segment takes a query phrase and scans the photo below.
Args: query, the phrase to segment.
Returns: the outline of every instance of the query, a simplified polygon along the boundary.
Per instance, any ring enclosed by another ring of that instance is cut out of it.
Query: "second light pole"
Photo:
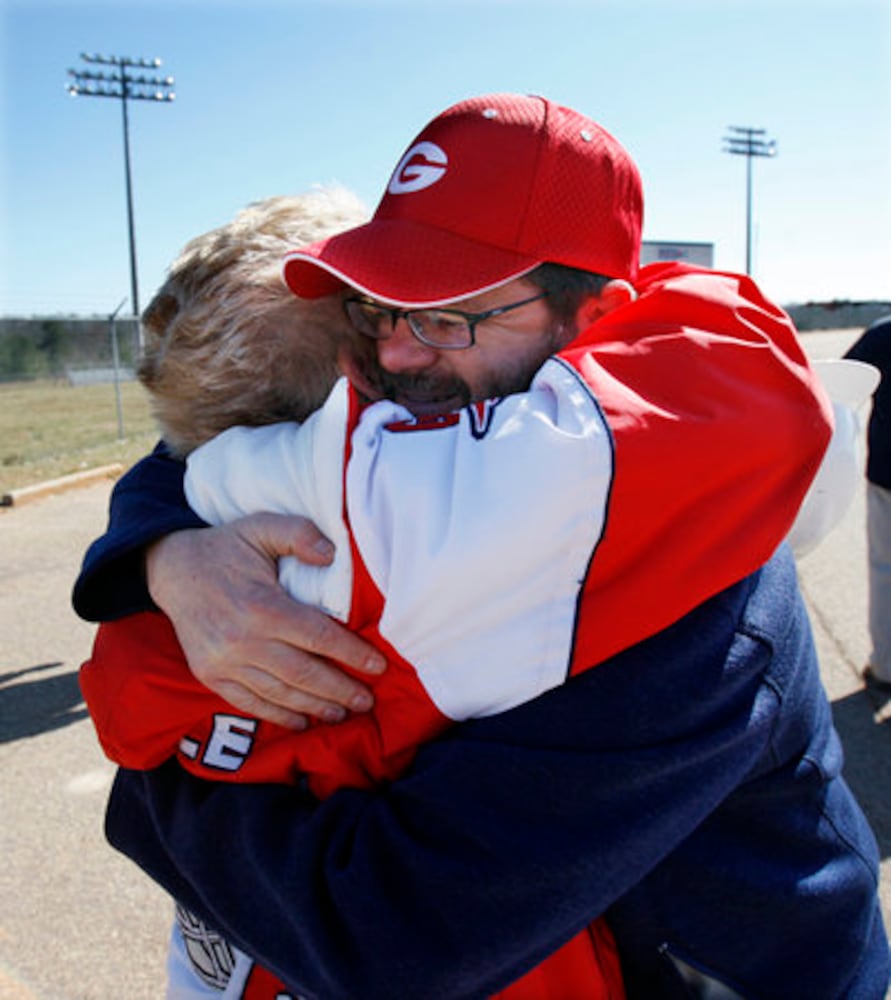
[[[735,155],[742,155],[746,157],[746,274],[751,276],[752,270],[751,234],[752,226],[752,157],[773,157],[777,155],[777,142],[766,138],[766,130],[746,127],[729,126],[729,135],[724,137],[725,146],[723,151]]]

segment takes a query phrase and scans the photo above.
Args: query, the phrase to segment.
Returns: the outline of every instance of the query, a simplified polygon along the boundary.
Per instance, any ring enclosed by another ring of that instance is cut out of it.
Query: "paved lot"
[[[85,547],[103,529],[109,486],[103,483],[0,511],[0,811],[0,1000],[108,1000],[126,995],[129,1000],[159,1000],[163,995],[163,953],[170,911],[168,901],[134,867],[106,847],[102,835],[102,815],[112,770],[97,748],[77,690],[76,669],[88,653],[93,631],[69,610],[69,591]],[[864,690],[858,676],[867,655],[863,496],[859,496],[844,522],[824,544],[800,563],[802,583],[815,627],[824,677],[847,753],[847,774],[873,823],[884,859],[882,892],[886,917],[891,927],[891,809],[885,768],[891,763],[891,705]],[[819,334],[805,339],[814,356],[839,357],[852,335]]]
[[[0,857],[0,999],[11,1000],[105,1000],[125,995],[132,1000],[159,1000],[163,995],[164,944],[170,912],[166,897],[128,862],[105,845],[102,833],[103,808],[113,770],[99,751],[77,687],[76,670],[89,651],[93,628],[78,620],[68,605],[70,589],[86,545],[103,529],[110,485],[102,483],[0,511],[0,651]]]

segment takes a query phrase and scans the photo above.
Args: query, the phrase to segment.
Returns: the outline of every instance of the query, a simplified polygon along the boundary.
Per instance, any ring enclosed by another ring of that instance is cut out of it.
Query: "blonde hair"
[[[175,454],[182,456],[226,428],[237,424],[256,425],[291,419],[302,420],[321,404],[337,376],[337,351],[347,338],[355,337],[344,316],[340,295],[318,300],[299,300],[287,289],[280,274],[285,253],[367,220],[367,210],[353,194],[337,186],[293,196],[278,196],[250,204],[229,223],[189,241],[171,266],[165,281],[143,314],[144,351],[137,375],[147,390],[163,437]]]

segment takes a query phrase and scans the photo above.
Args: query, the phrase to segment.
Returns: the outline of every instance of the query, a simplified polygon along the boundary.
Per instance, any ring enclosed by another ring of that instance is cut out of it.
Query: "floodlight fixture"
[[[751,260],[752,200],[752,158],[757,157],[773,158],[778,153],[776,140],[766,138],[767,134],[766,129],[735,126],[728,126],[729,134],[724,137],[724,152],[734,155],[746,156],[746,274],[751,276],[752,270]]]
[[[69,69],[68,74],[73,80],[65,85],[70,97],[105,97],[120,100],[122,117],[131,285],[131,306],[133,315],[138,318],[140,313],[136,259],[135,234],[130,157],[128,102],[132,100],[169,103],[175,100],[174,78],[131,73],[132,68],[157,70],[162,64],[160,57],[151,59],[81,53],[80,58],[89,65],[114,67],[111,71],[103,72],[91,69]]]

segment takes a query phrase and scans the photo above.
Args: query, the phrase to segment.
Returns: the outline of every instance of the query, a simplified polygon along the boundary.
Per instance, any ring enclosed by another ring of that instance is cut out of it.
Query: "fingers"
[[[293,601],[278,583],[276,557],[287,553],[323,565],[330,560],[330,543],[306,519],[266,514],[249,516],[229,525],[181,532],[155,544],[145,560],[153,598],[171,619],[190,667],[198,680],[240,710],[290,728],[305,728],[308,716],[335,723],[348,712],[366,712],[373,704],[373,695],[361,681],[338,667],[339,663],[359,675],[376,676],[386,668],[385,658],[374,647],[316,608]]]
[[[297,730],[306,728],[309,716],[330,724],[341,721],[350,713],[361,713],[370,710],[374,703],[373,695],[367,688],[333,665],[280,642],[263,642],[244,650],[244,655],[253,661],[233,667],[231,662],[204,663],[194,671],[199,679],[236,708],[246,713],[273,723]]]
[[[216,687],[216,693],[236,709],[250,716],[296,731],[301,731],[307,728],[309,721],[307,715],[289,710],[274,702],[270,702],[239,682],[233,681],[222,681]],[[246,677],[248,668],[244,668]]]
[[[316,609],[300,605],[276,592],[254,609],[247,605],[240,610],[251,625],[246,632],[242,629],[217,630],[211,639],[194,629],[180,637],[193,671],[201,682],[241,710],[265,720],[296,729],[305,728],[308,716],[330,723],[341,721],[348,713],[365,712],[374,706],[373,694],[366,686],[338,666],[336,660],[366,674],[375,675],[385,670],[386,662],[381,654]],[[278,613],[273,606],[281,603]]]
[[[293,729],[305,729],[309,717],[328,723],[341,722],[348,714],[368,711],[373,705],[373,695],[363,686],[354,682],[343,672],[319,659],[295,653],[294,649],[278,644],[269,644],[262,652],[263,666],[245,665],[240,668],[235,679],[225,679],[216,684],[217,692],[235,707],[253,716]]]
[[[383,672],[386,666],[386,659],[375,647],[316,608],[286,599],[286,603],[275,608],[279,615],[276,625],[269,632],[287,647],[316,655],[314,663],[320,663],[319,657],[344,665],[364,674],[375,676]],[[340,695],[348,689],[354,695],[358,686],[353,681],[346,685],[347,676],[323,663],[324,670],[312,676],[312,682],[320,681],[324,688],[316,692],[345,704]],[[298,666],[289,660],[282,664],[281,678],[290,683]],[[330,675],[336,676],[338,680],[331,679]]]
[[[260,513],[246,516],[232,523],[232,527],[247,543],[270,558],[275,559],[281,556],[292,555],[302,562],[313,565],[328,565],[334,557],[334,546],[311,521],[303,517],[268,513]]]

